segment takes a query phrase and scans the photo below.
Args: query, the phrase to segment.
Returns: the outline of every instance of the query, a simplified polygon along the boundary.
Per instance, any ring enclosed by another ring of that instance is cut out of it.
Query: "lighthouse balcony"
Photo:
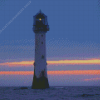
[[[43,25],[41,26],[37,25],[33,25],[33,30],[34,32],[45,31],[43,32],[49,31],[49,26],[47,25]]]

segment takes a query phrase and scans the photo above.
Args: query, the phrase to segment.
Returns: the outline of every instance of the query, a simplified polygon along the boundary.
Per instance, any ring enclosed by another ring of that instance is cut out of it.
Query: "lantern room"
[[[49,26],[47,20],[47,16],[43,13],[42,13],[40,9],[39,13],[38,13],[34,16],[33,17],[34,21],[33,19],[34,23],[33,21],[33,31],[36,33],[42,32],[46,32],[49,31]]]

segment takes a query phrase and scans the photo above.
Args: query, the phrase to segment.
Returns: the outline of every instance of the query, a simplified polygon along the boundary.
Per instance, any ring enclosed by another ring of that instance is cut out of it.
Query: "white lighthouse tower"
[[[46,56],[46,32],[49,31],[49,26],[47,20],[47,16],[41,12],[41,11],[40,9],[39,13],[37,13],[34,17],[33,15],[34,19],[33,27],[33,31],[35,34],[35,55],[34,70],[34,74],[33,78],[32,89],[40,89],[49,88],[49,85],[47,75],[47,69],[46,65],[47,67]]]

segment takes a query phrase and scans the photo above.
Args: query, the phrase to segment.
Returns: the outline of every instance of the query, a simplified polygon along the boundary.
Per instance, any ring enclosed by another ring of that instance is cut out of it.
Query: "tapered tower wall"
[[[35,74],[37,77],[38,79],[41,75],[41,71],[45,71],[45,77],[47,77],[47,73],[46,62],[46,33],[41,33],[43,34],[39,33],[37,34],[35,34],[35,67],[34,65],[35,69]]]
[[[34,17],[33,31],[35,34],[35,55],[34,70],[34,74],[33,78],[32,89],[42,89],[49,88],[49,84],[47,74],[47,70],[46,55],[46,32],[49,31],[49,26],[47,22],[47,16],[42,13],[41,12],[41,11],[36,15]]]

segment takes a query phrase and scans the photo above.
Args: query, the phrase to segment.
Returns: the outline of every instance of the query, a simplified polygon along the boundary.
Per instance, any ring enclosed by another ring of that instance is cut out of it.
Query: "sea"
[[[31,87],[0,87],[0,100],[100,100],[100,86],[51,86],[50,88],[46,89],[31,89]]]

